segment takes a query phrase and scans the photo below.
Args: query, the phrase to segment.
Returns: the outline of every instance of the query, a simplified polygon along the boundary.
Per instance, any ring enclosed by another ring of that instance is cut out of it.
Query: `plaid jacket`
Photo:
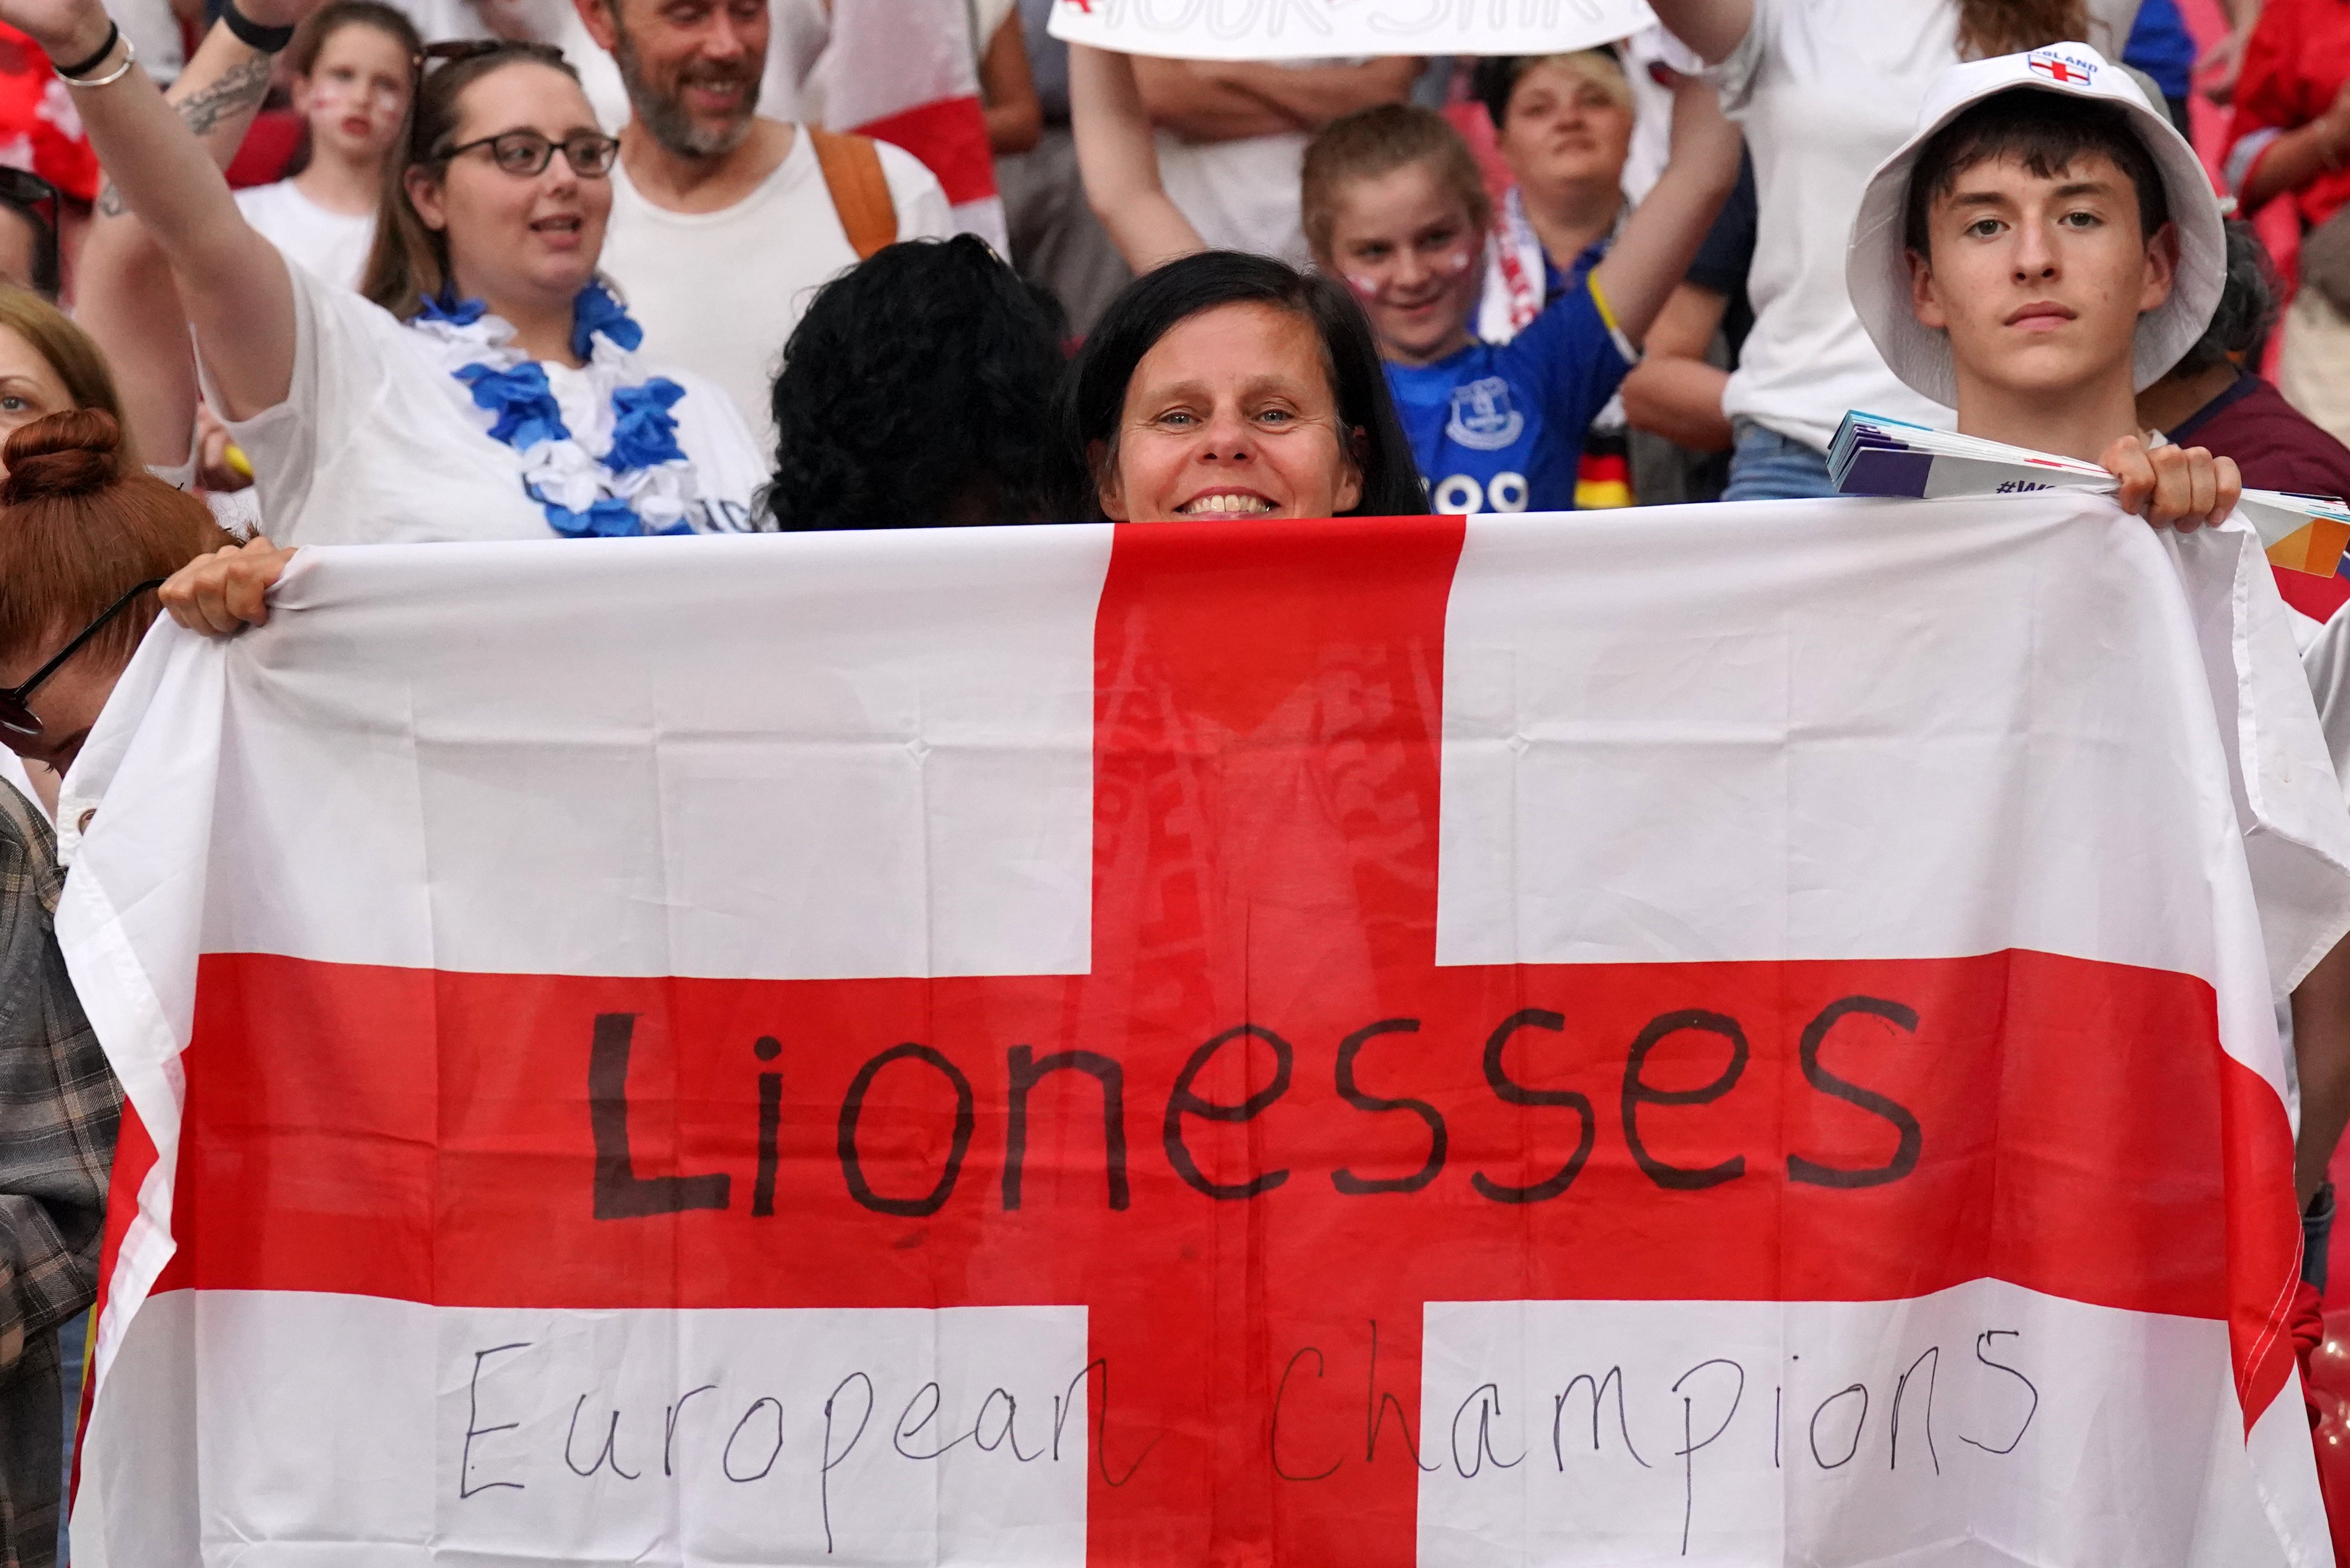
[[[63,1471],[63,1411],[57,1330],[93,1302],[105,1201],[122,1096],[69,981],[51,922],[63,881],[49,826],[15,789],[0,783],[0,1568],[51,1568],[55,1559]]]

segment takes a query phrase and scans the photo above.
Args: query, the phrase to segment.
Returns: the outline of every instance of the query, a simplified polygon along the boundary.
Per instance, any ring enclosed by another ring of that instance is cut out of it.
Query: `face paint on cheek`
[[[1344,274],[1344,282],[1364,305],[1397,305],[1398,286],[1390,279],[1351,273]],[[1427,270],[1436,277],[1449,282],[1459,277],[1470,269],[1476,258],[1477,252],[1471,247],[1445,252],[1430,259]]]

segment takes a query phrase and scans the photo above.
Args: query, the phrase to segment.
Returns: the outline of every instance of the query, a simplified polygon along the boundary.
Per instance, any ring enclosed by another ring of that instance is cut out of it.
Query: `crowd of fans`
[[[1214,64],[1068,51],[1043,30],[1050,0],[975,4],[965,44],[995,160],[1009,256],[965,234],[938,177],[905,150],[818,125],[827,0],[239,0],[205,18],[75,0],[0,1],[0,720],[23,789],[0,784],[0,948],[7,985],[56,968],[45,922],[59,879],[40,812],[154,615],[223,635],[266,618],[268,588],[292,550],[315,544],[1037,523],[1535,511],[1662,501],[1826,496],[1830,433],[1856,408],[2103,462],[2131,508],[2180,529],[2227,515],[2240,484],[2344,494],[2350,474],[2350,12],[2337,0],[2251,0],[2199,62],[2168,0],[1653,0],[1667,32],[1548,58]],[[116,1094],[61,976],[0,1043],[0,1558],[41,1565],[57,1523],[57,1397],[29,1417],[13,1391],[57,1379],[57,1330],[89,1300]],[[2324,1170],[2350,1105],[2350,988],[2328,961],[2296,1001],[2304,1103],[2301,1195],[2322,1222]],[[2234,109],[2226,178],[2245,210],[2284,200],[2304,233],[2293,296],[2248,223],[2230,222],[2183,139],[2195,72]],[[2262,376],[2281,308],[2282,391]],[[2342,590],[2297,589],[2322,620]],[[2089,50],[2146,66],[2135,86]]]

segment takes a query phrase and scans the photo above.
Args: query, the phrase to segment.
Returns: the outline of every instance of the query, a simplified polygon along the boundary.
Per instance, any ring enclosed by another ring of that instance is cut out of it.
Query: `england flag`
[[[1090,526],[304,550],[266,627],[224,643],[158,628],[69,779],[59,822],[75,860],[58,924],[76,982],[128,1093],[73,1538],[84,1566],[656,1564],[1846,1564],[2301,1568],[2331,1561],[2286,1314],[2299,1258],[2278,997],[2350,927],[2350,826],[2257,540],[2240,525],[2160,536],[2097,495],[2056,493],[1936,502],[1846,500],[1569,515]]]

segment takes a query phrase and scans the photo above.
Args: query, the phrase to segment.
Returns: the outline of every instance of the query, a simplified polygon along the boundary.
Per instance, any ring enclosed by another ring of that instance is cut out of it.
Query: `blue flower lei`
[[[542,364],[526,358],[504,367],[479,360],[461,365],[450,373],[467,387],[474,405],[494,414],[490,437],[526,455],[573,441]],[[685,460],[671,411],[685,389],[667,378],[654,377],[636,385],[616,387],[610,395],[615,421],[610,446],[596,464],[623,484],[654,470]],[[691,533],[691,524],[682,516],[665,526],[650,527],[624,493],[602,493],[577,510],[548,495],[526,475],[524,488],[540,504],[554,532],[565,537],[607,537]],[[571,348],[577,357],[592,361],[598,337],[625,353],[641,346],[642,329],[599,282],[590,281],[575,299]],[[415,323],[452,344],[473,336],[487,314],[480,299],[425,299]]]

